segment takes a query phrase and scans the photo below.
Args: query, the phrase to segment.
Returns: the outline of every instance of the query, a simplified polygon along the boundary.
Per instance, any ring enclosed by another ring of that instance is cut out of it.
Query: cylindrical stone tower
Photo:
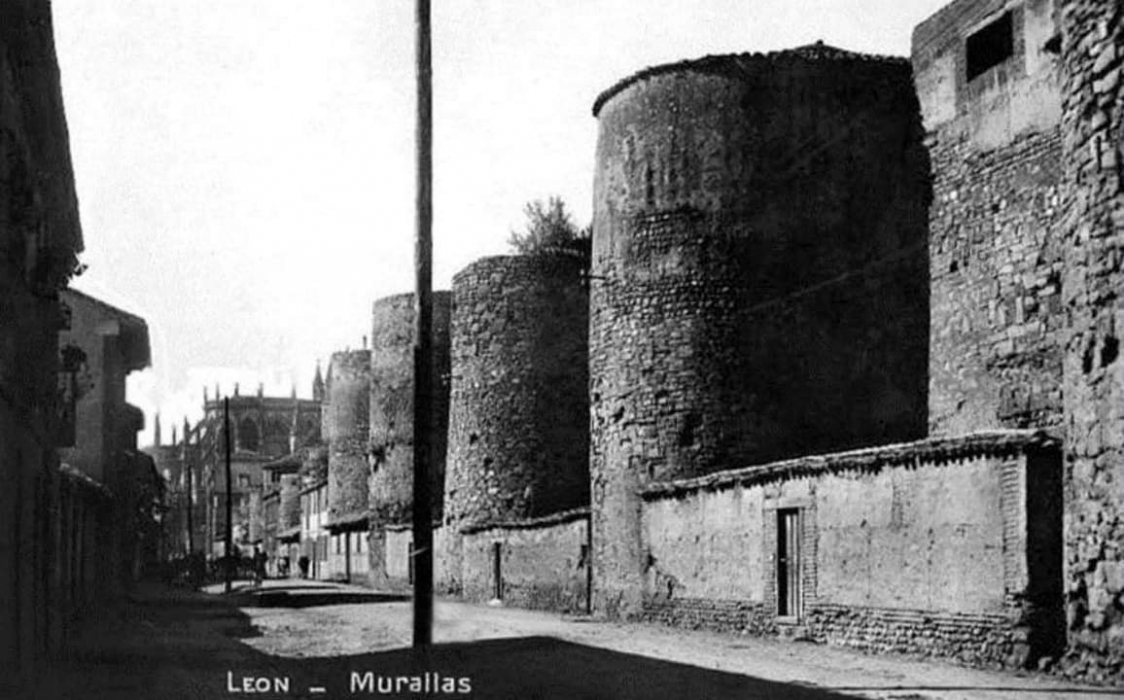
[[[588,295],[584,273],[586,262],[581,256],[549,255],[490,257],[475,262],[454,276],[449,447],[445,508],[448,588],[459,588],[457,543],[460,527],[535,517],[589,505]]]
[[[622,81],[599,97],[593,109],[601,124],[596,155],[590,337],[591,457],[595,607],[608,615],[631,614],[641,604],[645,566],[637,489],[649,481],[689,477],[789,456],[923,437],[926,426],[928,308],[927,237],[928,168],[908,61],[859,56],[818,44],[779,53],[712,57],[649,69]]]
[[[407,525],[412,522],[413,478],[413,344],[415,315],[413,294],[401,294],[380,299],[373,304],[371,351],[370,430],[372,471],[369,482],[369,500],[372,517],[371,576],[376,584],[385,573],[381,540],[386,525]],[[449,376],[449,339],[451,294],[447,291],[433,292],[432,336],[434,392],[432,399],[434,439],[431,453],[434,467],[433,512],[435,520],[441,518],[448,422]]]
[[[323,405],[323,425],[329,451],[329,465],[328,469],[329,527],[337,528],[362,522],[365,526],[368,515],[368,473],[367,453],[369,438],[371,353],[368,349],[333,353],[329,366],[325,401]]]

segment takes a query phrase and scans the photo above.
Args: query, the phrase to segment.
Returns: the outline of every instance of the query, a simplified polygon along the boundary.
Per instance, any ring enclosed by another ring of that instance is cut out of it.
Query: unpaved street
[[[438,601],[435,612],[434,641],[439,644],[478,642],[485,640],[522,640],[528,648],[544,638],[558,639],[605,660],[603,671],[611,674],[614,654],[636,655],[666,664],[686,679],[700,669],[864,697],[1012,700],[1032,697],[1043,700],[1104,697],[1117,693],[1103,689],[1084,689],[1054,679],[972,670],[945,663],[868,655],[836,647],[665,628],[649,625],[617,624],[507,608]],[[261,635],[244,640],[249,646],[270,655],[289,658],[346,657],[405,647],[411,643],[411,602],[382,599],[363,589],[336,586],[331,584],[285,585],[275,582],[256,598],[261,607],[243,608]],[[597,669],[584,667],[556,670],[580,675],[597,686]],[[347,595],[370,596],[370,602],[347,602]]]
[[[84,700],[242,700],[286,698],[461,698],[509,700],[676,700],[683,698],[826,700],[860,697],[909,699],[932,698],[1090,700],[1120,695],[1115,690],[1077,687],[1052,679],[975,671],[941,663],[866,655],[839,648],[639,625],[616,624],[527,611],[440,601],[436,606],[435,644],[426,658],[410,650],[411,602],[361,588],[324,583],[271,581],[258,591],[240,584],[231,595],[149,586],[137,590],[125,606],[109,610],[85,629],[69,652],[30,697]]]

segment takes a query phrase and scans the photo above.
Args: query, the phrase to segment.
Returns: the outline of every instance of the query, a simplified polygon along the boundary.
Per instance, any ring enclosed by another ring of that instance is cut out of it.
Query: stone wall
[[[377,562],[372,548],[371,567],[383,571],[381,588],[404,591],[410,588],[413,583],[411,556],[413,541],[412,527],[406,525],[392,525],[372,531],[372,539],[377,537],[381,540]],[[446,566],[447,560],[439,554],[446,550],[446,538],[448,534],[448,528],[436,524],[433,529],[433,562],[434,580],[439,581],[447,578]]]
[[[329,367],[325,401],[323,409],[325,436],[329,452],[329,527],[333,529],[358,526],[366,532],[368,517],[369,470],[367,458],[369,443],[371,353],[368,349],[333,353]]]
[[[947,7],[915,29],[912,56],[934,176],[930,224],[932,299],[930,336],[929,419],[931,434],[959,434],[986,428],[1055,426],[1061,424],[1061,340],[1065,318],[1061,306],[1063,247],[1055,226],[1061,211],[1060,108],[1056,53],[1047,46],[1056,33],[1052,0],[1035,0],[1014,4],[993,0],[962,0]],[[969,79],[967,42],[981,30],[1007,16],[1012,28],[1011,56]]]
[[[1067,445],[1066,502],[1066,580],[1071,652],[1065,663],[1066,671],[1097,679],[1124,681],[1124,492],[1121,488],[1124,459],[1124,361],[1120,360],[1119,341],[1124,325],[1124,272],[1124,88],[1121,80],[1124,69],[1124,13],[1114,0],[1067,0],[1062,3],[1065,150],[1066,214],[1061,228],[1065,252],[1064,298],[1071,325],[1065,348],[1064,375]]]
[[[504,605],[523,608],[582,613],[588,611],[589,569],[589,509],[583,508],[545,518],[489,524],[467,529],[461,534],[463,550],[462,574],[464,598],[473,601],[501,600]]]
[[[63,322],[57,295],[73,273],[82,244],[49,4],[46,0],[14,0],[0,4],[0,603],[0,696],[30,687],[48,655],[61,643],[65,623],[75,611],[61,591],[86,582],[80,578],[60,578],[61,572],[75,573],[55,560],[62,537],[76,531],[62,532],[59,508],[68,502],[61,498],[56,448],[56,397],[58,361],[57,333]],[[95,552],[94,527],[85,532]],[[99,595],[104,589],[82,588],[86,592]]]
[[[588,295],[583,275],[584,261],[579,257],[559,255],[485,257],[455,275],[452,329],[452,375],[450,399],[449,456],[445,488],[445,524],[454,531],[488,522],[532,518],[589,505]],[[461,582],[454,580],[440,583],[446,589],[457,590]],[[459,543],[451,542],[455,550],[444,555],[455,558]]]
[[[1064,643],[1060,593],[1062,575],[1060,451],[1058,442],[1039,433],[1002,432],[957,439],[939,439],[792,460],[687,480],[651,484],[645,488],[643,521],[646,559],[643,618],[719,630],[798,635],[818,641],[880,651],[899,651],[955,657],[965,661],[1015,666],[1058,653]],[[795,551],[787,554],[798,567],[790,579],[782,575],[778,537],[782,517],[790,513],[799,521]],[[795,608],[783,608],[779,583],[794,581]]]
[[[412,294],[400,294],[375,301],[373,308],[371,359],[370,435],[373,462],[369,498],[373,516],[377,522],[397,524],[409,522],[412,516],[413,432],[413,361],[414,298]],[[451,296],[449,292],[435,292],[433,296],[433,337],[431,341],[434,360],[433,428],[435,440],[431,452],[435,468],[434,499],[437,506],[442,501],[448,424],[450,361],[450,328]]]
[[[818,45],[775,54],[714,57],[647,70],[604,93],[594,108],[600,122],[595,174],[590,345],[592,435],[591,462],[597,601],[604,612],[635,606],[641,565],[634,490],[647,481],[694,476],[728,466],[806,453],[917,438],[925,434],[928,298],[926,215],[929,192],[928,169],[909,65],[903,60],[866,57]]]

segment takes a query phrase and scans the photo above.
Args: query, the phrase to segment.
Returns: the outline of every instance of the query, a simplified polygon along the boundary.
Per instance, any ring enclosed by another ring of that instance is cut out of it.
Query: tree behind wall
[[[512,231],[508,241],[513,252],[520,255],[574,254],[588,258],[590,253],[591,227],[579,228],[574,222],[561,198],[552,196],[545,203],[541,200],[532,201],[525,205],[524,212],[527,218],[526,226],[522,232]]]

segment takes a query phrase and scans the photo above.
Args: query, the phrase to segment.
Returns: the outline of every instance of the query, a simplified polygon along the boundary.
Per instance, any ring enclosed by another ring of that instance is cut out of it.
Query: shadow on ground
[[[856,697],[860,691],[891,690],[887,688],[828,689],[773,681],[576,644],[548,637],[527,637],[435,645],[424,658],[407,649],[331,658],[282,658],[261,653],[238,640],[258,634],[249,617],[236,606],[246,592],[225,596],[153,588],[139,594],[111,624],[100,625],[79,634],[67,659],[26,697],[43,698],[138,699],[219,698],[227,700],[251,693],[260,698],[442,698],[557,700],[677,700],[681,698],[713,698],[826,700]],[[335,603],[350,596],[378,599],[397,597],[340,590],[334,597],[323,591],[299,595],[273,589],[260,592],[282,598],[336,598]],[[894,690],[948,690],[944,688],[903,688]]]
[[[408,596],[377,593],[370,593],[353,591],[325,592],[303,592],[308,589],[300,589],[292,593],[272,588],[253,592],[242,592],[235,595],[234,602],[239,606],[302,608],[365,603],[390,603],[410,600]]]

